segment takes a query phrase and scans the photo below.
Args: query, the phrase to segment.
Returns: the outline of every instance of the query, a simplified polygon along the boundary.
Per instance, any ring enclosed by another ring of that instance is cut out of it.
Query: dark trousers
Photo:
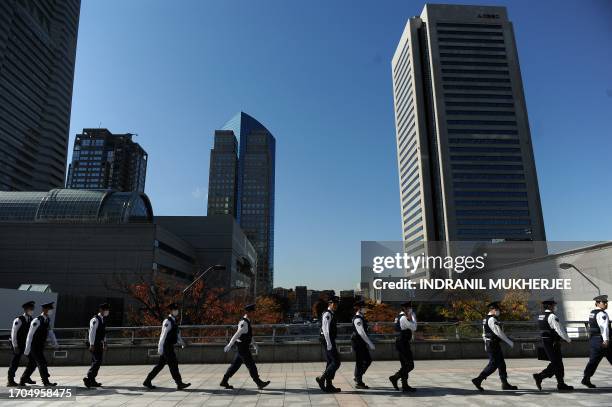
[[[399,338],[396,342],[396,350],[398,351],[401,367],[395,375],[403,380],[407,380],[410,372],[414,369],[414,360],[409,341],[399,340]]]
[[[252,379],[258,385],[260,381],[257,368],[254,360],[250,350],[250,344],[241,342],[237,342],[237,351],[232,361],[225,374],[225,378],[229,379],[237,372],[244,362],[244,364],[248,370]]]
[[[102,363],[103,357],[103,344],[99,343],[94,345],[94,349],[91,353],[92,356],[90,369],[89,369],[87,374],[87,378],[91,380],[95,380],[98,374],[98,372]]]
[[[324,341],[323,346],[325,351],[326,359],[326,367],[322,375],[322,377],[330,381],[334,379],[336,371],[340,368],[341,363],[339,353],[337,347],[335,343],[332,344],[332,349],[327,351],[327,346]]]
[[[167,364],[169,368],[171,374],[173,378],[177,385],[183,382],[179,371],[177,359],[173,344],[168,346],[164,347],[162,356],[160,355],[158,362],[147,376],[146,381],[152,381],[157,375],[165,366]]]
[[[562,358],[561,345],[560,341],[551,340],[547,339],[543,339],[543,347],[548,358],[550,362],[546,368],[539,373],[540,376],[544,378],[549,378],[555,376],[558,383],[564,383],[564,366]]]
[[[501,347],[500,341],[496,341],[486,340],[486,350],[489,358],[489,362],[488,364],[479,375],[479,378],[483,380],[485,379],[497,370],[498,370],[500,378],[504,382],[507,378],[507,374],[505,361]]]
[[[43,382],[47,382],[50,375],[48,371],[48,364],[46,359],[44,355],[44,347],[40,346],[31,346],[30,356],[35,362],[32,366],[28,365],[22,375],[22,377],[27,378],[32,374],[36,367],[38,367],[39,373],[41,378]]]
[[[372,362],[372,360],[369,349],[367,345],[362,339],[358,338],[352,338],[352,347],[355,354],[355,364],[354,377],[357,382],[362,382],[363,376]]]
[[[609,347],[605,348],[602,347],[603,339],[601,336],[592,336],[590,340],[590,352],[589,361],[584,371],[584,377],[588,379],[594,375],[599,364],[604,357],[607,358],[608,362],[612,365],[612,352]]]
[[[19,347],[19,352],[15,353],[13,349],[13,355],[8,371],[8,380],[14,380],[15,375],[19,365],[25,346],[22,347]],[[21,379],[29,379],[31,373],[35,370],[36,366],[36,362],[31,354],[27,356],[28,360],[27,366],[22,375]]]

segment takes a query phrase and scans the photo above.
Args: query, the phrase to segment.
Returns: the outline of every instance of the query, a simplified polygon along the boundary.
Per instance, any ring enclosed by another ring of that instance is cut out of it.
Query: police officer
[[[517,390],[517,386],[511,385],[507,380],[506,366],[501,346],[501,340],[506,343],[512,348],[514,344],[505,334],[501,327],[498,319],[501,313],[499,302],[492,302],[487,305],[489,312],[487,316],[483,319],[483,337],[485,344],[485,349],[488,354],[489,362],[477,378],[472,379],[472,382],[479,391],[484,391],[481,385],[486,378],[497,370],[499,371],[499,375],[502,383],[502,390]]]
[[[338,296],[333,296],[328,301],[328,309],[322,314],[322,323],[320,335],[321,342],[326,355],[326,367],[322,375],[315,379],[322,391],[334,393],[342,391],[341,389],[333,386],[333,381],[336,372],[339,368],[341,364],[339,354],[336,343],[337,331],[337,323],[335,314],[339,301]]]
[[[370,388],[363,382],[363,376],[372,362],[370,351],[375,349],[374,345],[367,335],[368,331],[368,326],[367,321],[364,316],[365,310],[365,303],[362,299],[354,303],[355,314],[352,320],[352,329],[351,342],[356,361],[355,363],[354,380],[358,389],[366,389]]]
[[[173,303],[168,306],[170,312],[166,319],[162,322],[162,329],[158,345],[158,350],[159,358],[158,362],[147,376],[143,384],[146,388],[153,389],[157,388],[151,382],[163,368],[167,364],[179,391],[188,387],[192,384],[190,383],[184,383],[179,372],[178,363],[174,347],[177,343],[183,348],[186,346],[180,334],[179,328],[175,318],[179,313],[179,307],[177,303]]]
[[[98,313],[91,318],[89,326],[89,334],[88,336],[89,350],[92,356],[91,365],[86,377],[82,379],[86,387],[100,387],[101,383],[97,382],[96,379],[99,369],[102,363],[103,353],[107,348],[106,337],[106,319],[108,316],[110,311],[110,307],[108,303],[99,304]]]
[[[44,355],[44,349],[47,339],[51,340],[53,349],[59,347],[53,331],[50,327],[50,318],[54,311],[54,302],[42,304],[42,313],[36,318],[31,321],[27,336],[24,354],[27,356],[31,355],[37,366],[44,386],[56,386],[57,384],[49,381],[50,373],[49,375],[47,361]],[[28,366],[22,376],[29,377],[34,370],[34,366]]]
[[[542,390],[542,382],[545,378],[556,377],[558,390],[573,390],[573,387],[568,385],[564,382],[564,368],[561,350],[561,338],[570,344],[571,340],[562,326],[558,318],[554,313],[556,310],[556,303],[553,298],[542,302],[543,311],[538,317],[538,326],[541,332],[541,336],[543,347],[550,362],[548,366],[539,373],[533,375],[534,379],[539,390]]]
[[[224,349],[227,354],[236,343],[237,347],[237,351],[232,362],[228,368],[219,385],[227,389],[234,389],[228,382],[228,381],[237,371],[241,366],[244,363],[249,371],[251,377],[259,389],[263,389],[270,384],[270,381],[262,381],[259,376],[257,368],[250,349],[251,342],[257,349],[257,346],[253,340],[253,336],[251,322],[249,317],[249,313],[255,311],[255,304],[250,304],[244,307],[245,314],[238,323],[238,329]]]
[[[589,361],[584,371],[584,376],[581,383],[589,388],[597,387],[591,383],[590,379],[594,374],[601,360],[606,357],[609,363],[612,364],[612,352],[609,345],[610,325],[610,320],[606,310],[608,306],[608,295],[601,295],[594,298],[595,304],[595,309],[590,313],[589,318],[590,346],[590,356]]]
[[[416,315],[412,309],[412,303],[409,301],[401,304],[401,311],[395,319],[395,329],[398,334],[396,340],[395,345],[398,352],[401,365],[400,369],[393,375],[388,378],[396,390],[400,390],[397,383],[401,378],[402,392],[413,392],[417,390],[407,384],[409,374],[414,368],[414,361],[412,352],[410,347],[410,343],[417,328],[417,322]]]
[[[13,350],[13,355],[8,372],[8,376],[7,387],[13,387],[18,385],[23,386],[29,384],[35,384],[28,375],[22,375],[19,384],[14,381],[14,378],[20,362],[21,358],[25,351],[26,339],[31,321],[35,305],[35,301],[29,301],[22,305],[24,311],[22,315],[18,316],[13,322],[10,339],[10,343]],[[36,362],[30,354],[28,357],[28,364],[24,374],[29,371],[30,373],[33,372],[36,366]]]

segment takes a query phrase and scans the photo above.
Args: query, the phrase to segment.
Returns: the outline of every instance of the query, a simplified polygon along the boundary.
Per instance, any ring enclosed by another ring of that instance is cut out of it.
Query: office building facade
[[[505,7],[442,5],[426,5],[421,15],[409,19],[392,60],[392,69],[403,238],[409,250],[421,248],[424,241],[445,241],[546,240],[530,131],[512,23],[508,20]]]
[[[0,2],[0,191],[23,191],[34,190],[45,191],[63,186],[65,177],[77,37],[80,9],[80,0],[51,1],[10,0]]]
[[[134,191],[139,192],[144,192],[145,186],[148,155],[140,145],[132,140],[133,134],[114,134],[103,128],[97,129],[83,129],[82,133],[77,135],[75,139],[72,161],[69,167],[68,176],[66,187],[73,189],[109,189],[126,192]]]
[[[214,138],[214,145],[210,155],[209,188],[207,210],[208,215],[228,214],[237,217],[237,211],[238,153],[238,143],[233,131],[229,130],[216,130]]]
[[[214,198],[216,202],[232,202],[234,195],[236,203],[235,215],[242,229],[257,251],[257,272],[254,290],[258,294],[268,294],[272,291],[274,274],[274,210],[275,188],[275,139],[269,130],[258,121],[244,112],[240,112],[215,134],[215,142],[222,133],[229,150],[233,144],[232,135],[239,140],[239,148],[236,183],[235,189],[227,188],[220,190],[219,185],[231,185],[233,167],[231,163],[232,152],[223,153],[228,157],[227,174],[219,170],[219,158],[216,154],[217,142],[211,153],[211,163],[209,185],[209,196]],[[218,210],[216,206],[208,205],[208,213],[213,214]],[[229,180],[230,184],[225,183]]]

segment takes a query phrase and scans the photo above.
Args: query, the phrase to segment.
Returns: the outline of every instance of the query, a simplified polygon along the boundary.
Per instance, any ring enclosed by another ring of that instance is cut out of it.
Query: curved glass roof
[[[48,192],[24,192],[0,191],[0,221],[11,222],[46,222],[69,223],[118,223],[151,222],[153,218],[152,208],[149,199],[145,194],[137,192],[119,192],[108,190],[54,189]]]

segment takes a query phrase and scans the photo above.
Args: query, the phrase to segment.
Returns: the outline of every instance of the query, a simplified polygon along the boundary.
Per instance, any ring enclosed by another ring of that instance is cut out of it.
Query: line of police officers
[[[24,386],[37,383],[30,378],[37,366],[44,386],[56,386],[50,379],[44,352],[45,344],[49,339],[55,349],[59,346],[50,325],[50,318],[54,309],[54,302],[43,304],[41,314],[33,319],[35,303],[31,301],[22,305],[24,313],[15,318],[11,330],[10,343],[14,354],[8,372],[8,386]],[[555,376],[558,390],[565,391],[574,389],[564,382],[564,370],[560,341],[572,342],[556,314],[556,302],[551,299],[542,302],[543,310],[537,319],[542,345],[539,357],[550,362],[544,370],[533,375],[537,388],[541,390],[543,380]],[[489,312],[483,320],[483,339],[490,362],[472,382],[478,390],[483,391],[482,382],[497,370],[504,390],[518,389],[509,383],[501,343],[513,347],[514,343],[505,334],[499,321],[501,311],[499,302],[488,303]],[[169,315],[163,321],[157,349],[159,356],[158,362],[147,376],[142,385],[153,390],[152,380],[167,364],[179,391],[188,387],[190,383],[183,382],[179,371],[175,348],[177,344],[184,348],[186,344],[181,337],[178,322],[179,304],[173,303],[168,306]],[[595,308],[589,315],[590,353],[581,384],[589,388],[596,387],[590,380],[604,356],[612,365],[612,353],[609,346],[610,322],[607,312],[608,300],[606,294],[594,298]],[[261,380],[251,352],[251,344],[257,349],[249,316],[255,309],[255,304],[245,306],[245,313],[239,321],[237,331],[223,351],[228,352],[235,346],[236,353],[220,384],[221,388],[234,389],[228,381],[244,363],[252,378],[259,389],[265,388],[271,382]],[[395,327],[397,334],[395,345],[399,355],[400,369],[388,379],[394,388],[405,392],[413,392],[417,390],[408,385],[408,375],[415,368],[410,343],[417,328],[417,320],[410,301],[401,305],[401,311],[395,319]],[[327,310],[322,314],[320,338],[326,358],[326,369],[315,379],[322,391],[334,393],[342,390],[333,385],[335,374],[341,364],[337,343],[337,319],[335,314],[340,299],[335,296],[329,299]],[[372,361],[370,351],[376,349],[368,334],[368,324],[365,318],[365,302],[357,301],[354,306],[351,341],[356,360],[354,374],[355,388],[362,389],[369,388],[362,380]],[[99,387],[103,385],[96,380],[106,348],[106,320],[110,311],[109,303],[99,304],[98,313],[90,320],[88,342],[92,365],[83,380],[86,387]],[[14,378],[22,356],[27,356],[28,362],[18,383]]]

